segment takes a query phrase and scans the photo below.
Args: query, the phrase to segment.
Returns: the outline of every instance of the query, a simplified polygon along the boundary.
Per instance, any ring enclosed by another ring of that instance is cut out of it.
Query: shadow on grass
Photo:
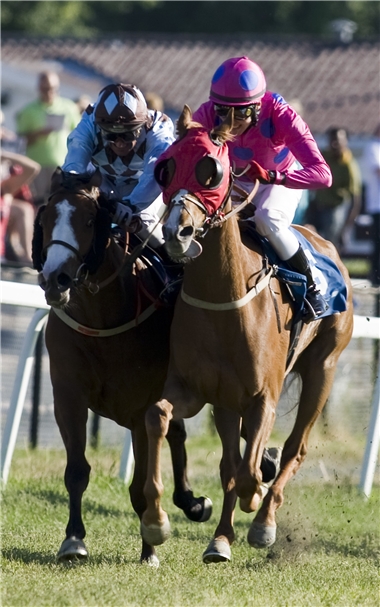
[[[54,506],[63,506],[68,507],[69,499],[68,493],[64,494],[57,490],[41,489],[33,487],[23,489],[23,496],[28,495],[38,499],[40,501],[44,501]],[[109,516],[111,515],[116,517],[120,516],[125,517],[131,513],[123,509],[112,507],[112,505],[100,504],[89,498],[84,493],[82,506],[83,514],[89,513],[94,515],[105,516]]]
[[[9,562],[16,561],[21,562],[26,565],[31,564],[38,564],[45,567],[53,565],[64,568],[71,568],[88,565],[90,566],[119,565],[133,564],[140,565],[139,558],[128,558],[123,555],[95,554],[94,556],[90,555],[88,559],[74,559],[70,561],[66,561],[59,563],[56,558],[56,554],[46,552],[30,551],[26,549],[15,548],[11,548],[2,551],[3,558]]]
[[[37,563],[44,566],[52,564],[56,562],[56,558],[54,554],[43,552],[32,552],[26,549],[15,548],[6,549],[1,551],[4,559],[10,561],[20,561],[26,564],[35,564]]]

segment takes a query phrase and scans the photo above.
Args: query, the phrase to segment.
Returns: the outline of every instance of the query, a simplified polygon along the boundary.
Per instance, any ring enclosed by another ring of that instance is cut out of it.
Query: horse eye
[[[169,158],[161,161],[157,164],[154,170],[154,176],[158,184],[163,188],[167,188],[170,184],[174,176],[176,168],[175,160],[173,158]]]
[[[221,164],[219,160],[212,156],[208,155],[201,159],[196,165],[195,172],[197,180],[200,185],[209,189],[214,189],[218,187],[221,183],[223,179],[223,169]]]
[[[92,219],[89,219],[86,225],[88,227],[93,227],[95,223],[95,219],[94,218],[90,218]]]

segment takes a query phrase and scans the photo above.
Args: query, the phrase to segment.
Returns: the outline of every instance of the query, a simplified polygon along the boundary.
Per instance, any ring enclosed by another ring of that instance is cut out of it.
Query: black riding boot
[[[290,267],[290,268],[306,276],[307,284],[307,291],[305,296],[306,304],[313,319],[315,319],[322,315],[329,307],[319,290],[313,278],[309,262],[303,249],[300,245],[298,250],[291,258],[285,261]]]

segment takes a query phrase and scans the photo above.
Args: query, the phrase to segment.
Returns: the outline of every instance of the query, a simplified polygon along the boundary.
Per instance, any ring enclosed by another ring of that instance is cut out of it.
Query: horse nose
[[[195,232],[193,226],[188,225],[190,226],[186,226],[180,229],[178,233],[180,239],[187,239],[194,236]]]
[[[45,291],[46,290],[47,282],[43,274],[43,272],[39,272],[38,277],[38,283],[41,288]]]
[[[46,277],[42,271],[38,278],[39,285],[47,292],[55,291],[59,293],[62,293],[70,289],[73,284],[73,281],[70,275],[65,272],[59,271],[49,273]]]
[[[63,272],[62,272],[58,274],[57,279],[57,287],[59,292],[63,292],[70,288],[72,285],[72,281],[71,277],[67,274]]]
[[[165,242],[169,242],[175,240],[183,241],[193,237],[195,233],[195,230],[191,225],[182,227],[177,225],[174,230],[171,226],[164,225],[162,228],[163,235]]]

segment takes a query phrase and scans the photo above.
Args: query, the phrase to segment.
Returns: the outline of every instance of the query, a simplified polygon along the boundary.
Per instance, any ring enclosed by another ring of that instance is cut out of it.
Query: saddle
[[[305,298],[307,287],[306,277],[292,270],[285,261],[281,260],[275,252],[267,239],[259,234],[256,230],[254,222],[245,220],[240,226],[247,236],[261,246],[266,263],[272,266],[274,276],[286,286],[291,298],[294,313],[292,323],[289,349],[287,361],[287,367],[291,361],[297,345],[303,324],[309,321],[308,309],[305,305]],[[323,318],[346,310],[347,288],[340,270],[330,258],[318,252],[306,238],[297,230],[291,227],[290,228],[303,248],[308,253],[309,262],[313,268],[316,281],[329,306],[328,310],[318,318]]]

